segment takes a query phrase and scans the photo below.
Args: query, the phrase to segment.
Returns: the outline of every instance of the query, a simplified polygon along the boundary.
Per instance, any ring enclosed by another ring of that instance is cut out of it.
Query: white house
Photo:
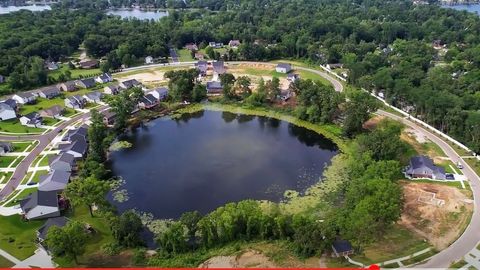
[[[145,58],[145,64],[153,64],[154,62],[154,60],[152,56],[148,56],[146,57]]]
[[[160,88],[155,89],[148,93],[154,96],[157,100],[161,101],[167,98],[168,96],[168,89],[164,87],[160,87]]]
[[[16,94],[11,98],[14,99],[17,103],[22,104],[30,104],[35,102],[36,101],[36,97],[34,94],[25,92],[26,93],[20,93]]]
[[[112,78],[111,74],[107,73],[103,73],[103,74],[96,77],[95,80],[96,82],[101,84],[109,82],[112,82],[113,80],[113,76]]]
[[[94,92],[86,93],[83,97],[87,102],[94,103],[98,103],[100,102],[102,97],[102,93],[95,91]]]
[[[41,125],[42,123],[42,118],[39,113],[35,112],[32,112],[21,117],[20,119],[20,123],[25,126],[33,127],[37,127]]]
[[[14,109],[9,105],[7,103],[1,102],[0,105],[0,121],[12,119],[16,118],[16,113]]]
[[[291,64],[285,63],[279,63],[276,67],[276,72],[281,73],[285,73],[285,74],[290,72],[292,69]]]
[[[104,88],[104,94],[111,95],[117,95],[120,91],[121,90],[119,86],[117,85],[110,85],[105,87]]]

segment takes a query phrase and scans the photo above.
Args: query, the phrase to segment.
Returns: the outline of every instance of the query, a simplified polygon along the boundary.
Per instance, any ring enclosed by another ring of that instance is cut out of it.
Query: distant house
[[[72,92],[76,90],[77,88],[75,81],[70,81],[62,83],[61,83],[56,86],[62,91],[67,92]]]
[[[35,191],[29,195],[24,199],[20,203],[20,207],[25,218],[29,220],[41,219],[55,217],[61,216],[60,215],[59,199],[56,191]]]
[[[82,69],[90,69],[97,68],[99,64],[100,63],[96,60],[84,60],[86,61],[81,61],[79,64]]]
[[[283,101],[288,101],[292,96],[292,91],[291,91],[287,89],[288,90],[281,90],[279,98]]]
[[[331,64],[327,64],[326,67],[331,70],[335,69],[339,69],[343,68],[343,64],[339,63],[329,63]]]
[[[52,107],[42,110],[39,112],[40,116],[45,117],[54,118],[58,118],[62,116],[65,111],[65,110],[62,106],[56,105],[52,106]]]
[[[66,217],[62,216],[57,217],[49,218],[48,218],[44,225],[43,225],[38,229],[37,234],[37,238],[39,243],[41,243],[45,241],[47,237],[47,234],[50,228],[55,227],[62,228],[67,225],[69,221]]]
[[[185,49],[192,51],[198,51],[198,46],[196,44],[192,43],[189,43],[185,45]]]
[[[101,102],[102,94],[102,93],[96,91],[92,91],[94,92],[87,93],[82,97],[88,102],[93,103],[97,103]]]
[[[6,153],[12,152],[14,149],[13,145],[11,143],[7,142],[0,142],[0,156]]]
[[[338,239],[333,242],[332,247],[333,253],[333,257],[342,257],[346,256],[351,255],[355,252],[354,251],[350,242],[346,240],[345,240]]]
[[[168,89],[164,87],[159,87],[161,88],[157,88],[149,92],[149,94],[153,95],[157,100],[161,101],[165,100],[168,96],[169,91]]]
[[[104,94],[111,95],[117,95],[120,91],[121,90],[119,86],[117,85],[110,85],[105,87],[104,88]]]
[[[39,97],[43,98],[50,99],[54,98],[60,95],[61,92],[60,91],[57,87],[49,87],[38,91],[37,93]]]
[[[110,110],[107,110],[102,113],[103,115],[103,123],[107,126],[112,127],[110,126],[114,126],[116,118],[116,113]]]
[[[38,189],[40,191],[52,191],[61,192],[65,189],[67,185],[70,180],[70,176],[71,176],[70,172],[64,171],[57,171],[55,170],[49,173],[50,174],[40,176],[40,179]]]
[[[139,86],[142,84],[135,79],[131,79],[129,80],[125,80],[127,81],[120,82],[119,86],[124,89],[129,89],[134,87]]]
[[[12,100],[13,99],[19,104],[31,104],[35,103],[36,99],[36,96],[33,94],[29,92],[25,92],[23,93],[19,93],[12,96]]]
[[[445,170],[442,168],[434,165],[433,161],[429,158],[425,156],[417,156],[410,159],[410,163],[405,173],[408,177],[413,178],[426,178],[440,180],[446,180]]]
[[[11,106],[4,102],[0,102],[0,121],[8,120],[11,119],[15,119],[17,116],[15,111]]]
[[[82,126],[76,129],[68,130],[66,134],[62,139],[62,141],[66,141],[71,143],[77,140],[81,139],[87,141],[88,129],[86,126]]]
[[[219,94],[223,92],[223,87],[219,81],[211,81],[207,82],[207,87],[206,85],[207,90],[207,94]]]
[[[87,140],[79,138],[73,141],[69,144],[60,144],[59,147],[62,152],[67,153],[72,155],[77,159],[82,159],[86,155],[88,148]]]
[[[209,42],[209,46],[215,49],[223,48],[224,46],[224,44],[223,43],[213,42]]]
[[[59,65],[57,63],[50,61],[46,61],[45,64],[45,66],[48,70],[53,71],[59,69]]]
[[[213,67],[213,79],[214,81],[219,80],[219,76],[226,73],[226,68],[225,70],[224,62],[222,61],[217,61],[212,63]]]
[[[73,96],[72,96],[65,98],[65,106],[69,108],[76,109],[82,109],[84,108],[86,104],[86,99],[79,95],[75,95]]]
[[[141,98],[138,104],[141,109],[149,109],[154,107],[158,105],[159,103],[158,99],[156,99],[152,94],[148,94]]]
[[[49,166],[51,171],[58,171],[71,172],[73,171],[76,164],[75,163],[75,157],[72,155],[68,153],[59,153],[61,154],[49,158]]]
[[[8,99],[2,102],[8,105],[13,109],[16,111],[17,111],[18,107],[16,100],[15,100],[11,98],[9,99]]]
[[[20,123],[25,126],[32,127],[37,127],[41,125],[42,123],[42,118],[39,113],[35,112],[31,112],[31,113],[25,115],[20,118]]]
[[[204,54],[202,53],[197,53],[199,52],[195,53],[194,58],[198,60],[204,60],[205,58]]]
[[[230,40],[228,44],[229,47],[234,48],[238,48],[241,44],[242,43],[238,40]]]
[[[289,73],[292,69],[292,68],[291,64],[285,63],[281,63],[277,64],[276,68],[276,72],[281,73],[285,73],[283,74]]]
[[[107,73],[104,73],[100,75],[95,78],[95,80],[96,82],[101,84],[111,82],[113,81],[113,76],[112,78],[111,74]]]
[[[85,78],[87,79],[76,80],[75,82],[76,86],[81,87],[79,88],[84,88],[86,89],[94,87],[96,83],[94,78]]]
[[[300,76],[298,74],[294,73],[289,73],[287,76],[287,80],[293,83],[300,79]]]
[[[201,76],[206,76],[208,68],[208,62],[206,61],[198,61],[195,65],[196,69],[198,69],[200,73]]]
[[[154,58],[152,56],[148,56],[146,57],[145,58],[145,64],[153,64],[154,62]]]

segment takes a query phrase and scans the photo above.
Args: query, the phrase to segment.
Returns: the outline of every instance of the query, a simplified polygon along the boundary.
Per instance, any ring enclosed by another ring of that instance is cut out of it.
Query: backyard
[[[0,219],[0,248],[11,254],[13,256],[20,260],[23,260],[31,256],[37,248],[35,243],[36,235],[36,231],[45,221],[24,221],[20,215],[14,215],[12,216],[5,216]]]
[[[28,127],[21,125],[20,121],[17,119],[13,119],[9,120],[1,121],[0,132],[9,133],[14,133],[39,134],[45,131],[45,130],[40,128]]]
[[[96,75],[101,74],[101,70],[99,68],[91,69],[70,69],[67,64],[61,64],[59,69],[52,71],[49,72],[48,76],[56,80],[58,80],[59,76],[65,73],[68,69],[71,73],[71,79],[77,79],[83,77],[91,77]]]

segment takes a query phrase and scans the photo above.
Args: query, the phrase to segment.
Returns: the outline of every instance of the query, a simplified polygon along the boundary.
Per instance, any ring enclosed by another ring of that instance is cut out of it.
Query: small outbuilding
[[[333,254],[331,255],[334,257],[342,257],[352,255],[354,252],[353,248],[350,242],[346,240],[338,239],[333,242],[332,247]]]
[[[276,72],[281,73],[287,74],[288,73],[292,70],[292,68],[291,64],[285,63],[279,63],[276,67]]]

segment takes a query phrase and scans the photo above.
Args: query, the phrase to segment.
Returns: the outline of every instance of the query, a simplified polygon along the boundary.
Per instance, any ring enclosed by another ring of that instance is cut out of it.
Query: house
[[[83,97],[87,102],[94,103],[98,103],[100,102],[102,97],[102,93],[101,93],[97,91],[92,91],[94,92],[86,93]]]
[[[49,191],[62,192],[66,187],[70,180],[70,176],[71,176],[70,172],[58,170],[60,171],[55,170],[50,173],[49,174],[40,176],[40,179],[38,189],[40,191]]]
[[[88,129],[86,126],[82,126],[76,129],[68,130],[66,134],[62,139],[62,141],[66,141],[71,143],[79,139],[82,139],[86,141],[89,139],[87,137],[88,133]]]
[[[68,92],[72,92],[76,90],[77,88],[75,82],[76,81],[69,81],[57,85],[57,86],[61,91]]]
[[[223,87],[219,81],[211,81],[207,82],[207,87],[206,85],[207,90],[207,94],[219,94],[223,92]]]
[[[159,102],[152,94],[148,94],[141,98],[138,104],[141,109],[149,109],[154,107],[158,105],[159,103]]]
[[[196,52],[194,56],[195,59],[200,60],[204,60],[205,58],[204,54],[202,53],[200,53]]]
[[[67,153],[73,155],[75,159],[82,159],[86,154],[88,149],[88,145],[86,140],[84,139],[78,138],[68,144],[60,144],[59,147],[61,151],[62,152]]]
[[[186,44],[184,48],[191,51],[198,51],[198,46],[196,44],[192,43],[187,43],[189,44]]]
[[[79,88],[84,88],[86,89],[94,87],[96,83],[94,78],[85,78],[87,79],[76,80],[75,82],[76,86],[81,87]]]
[[[287,76],[287,80],[293,83],[300,79],[300,76],[298,74],[294,73],[289,73]]]
[[[117,85],[110,85],[105,87],[104,88],[104,94],[111,95],[117,95],[120,91],[121,90],[119,86]]]
[[[56,97],[60,95],[61,92],[60,91],[57,87],[49,87],[44,89],[43,89],[37,92],[37,95],[42,98],[51,99]]]
[[[58,118],[62,116],[65,111],[65,110],[62,106],[56,105],[52,106],[52,107],[42,110],[39,112],[40,116],[45,117],[54,118]]]
[[[49,166],[51,171],[62,171],[69,172],[73,171],[76,164],[75,165],[75,160],[74,156],[68,153],[59,153],[61,154],[49,158]]]
[[[230,40],[228,44],[229,47],[234,48],[238,48],[240,45],[241,44],[239,40]]]
[[[45,241],[47,237],[47,234],[50,228],[55,227],[61,228],[65,226],[66,226],[69,221],[70,220],[63,216],[59,216],[59,217],[48,218],[44,225],[41,226],[37,231],[37,238],[39,243],[41,243]]]
[[[12,152],[14,149],[13,145],[11,143],[7,142],[0,142],[0,155],[2,155],[6,153]]]
[[[351,255],[355,252],[354,251],[350,242],[346,240],[345,240],[338,239],[333,242],[332,247],[333,252],[332,256],[335,257],[342,257],[346,256]]]
[[[292,96],[292,91],[291,91],[287,89],[288,90],[281,90],[279,98],[283,101],[288,101],[293,95]]]
[[[20,123],[25,126],[32,127],[37,127],[41,125],[43,120],[39,113],[35,112],[31,112],[31,113],[25,115],[20,118]]]
[[[103,112],[103,123],[107,126],[114,126],[116,118],[116,113],[110,110],[107,110]]]
[[[8,120],[11,119],[15,119],[17,116],[15,111],[11,106],[4,102],[0,102],[0,121]]]
[[[131,80],[127,80],[120,83],[119,86],[124,89],[129,89],[140,85],[142,84],[135,79],[129,79]]]
[[[0,83],[4,83],[5,81],[5,77],[2,75],[0,75]]]
[[[432,47],[437,50],[439,50],[447,47],[447,45],[441,40],[434,40],[432,43]]]
[[[16,104],[31,104],[35,103],[36,99],[36,97],[34,94],[27,92],[23,92],[25,93],[19,93],[14,95],[12,98],[13,99],[18,103]]]
[[[339,63],[329,63],[331,64],[327,64],[326,67],[331,70],[335,69],[339,69],[343,68],[343,64]]]
[[[285,63],[281,63],[277,64],[276,68],[276,72],[281,73],[285,73],[283,74],[289,73],[292,69],[292,68],[291,64]]]
[[[216,49],[223,48],[224,46],[224,44],[222,43],[213,42],[209,42],[209,46],[212,48]]]
[[[198,61],[195,65],[196,69],[198,69],[200,73],[201,76],[206,76],[208,68],[208,62],[206,61]]]
[[[222,61],[217,61],[212,63],[213,67],[213,80],[215,81],[219,80],[219,76],[226,73],[226,68],[225,70],[224,62]]]
[[[164,87],[160,87],[155,89],[148,93],[154,96],[157,100],[161,101],[165,100],[168,96],[169,91],[168,89]]]
[[[153,64],[154,62],[154,58],[152,56],[148,56],[146,57],[145,58],[145,64]]]
[[[16,112],[18,108],[17,103],[15,100],[10,98],[11,99],[8,99],[2,102],[8,105],[13,109],[14,109]]]
[[[60,215],[59,199],[56,191],[35,191],[29,195],[24,199],[20,203],[20,207],[22,211],[24,217],[29,220],[41,219],[55,217],[61,216]]]
[[[82,109],[84,108],[86,104],[86,99],[79,95],[75,95],[73,96],[72,96],[65,98],[65,106],[69,108],[76,109]]]
[[[95,78],[95,80],[96,82],[101,84],[111,82],[113,81],[113,76],[112,78],[111,74],[107,73],[104,73],[100,75]]]
[[[446,180],[445,171],[442,167],[435,166],[432,160],[426,156],[418,156],[410,158],[410,163],[405,173],[409,178],[426,178],[440,180]]]
[[[46,68],[51,71],[53,71],[59,69],[59,65],[57,63],[50,61],[46,61],[45,64],[45,68]]]
[[[96,60],[84,60],[86,61],[81,61],[79,64],[82,69],[88,69],[97,68],[99,64],[100,63]]]

